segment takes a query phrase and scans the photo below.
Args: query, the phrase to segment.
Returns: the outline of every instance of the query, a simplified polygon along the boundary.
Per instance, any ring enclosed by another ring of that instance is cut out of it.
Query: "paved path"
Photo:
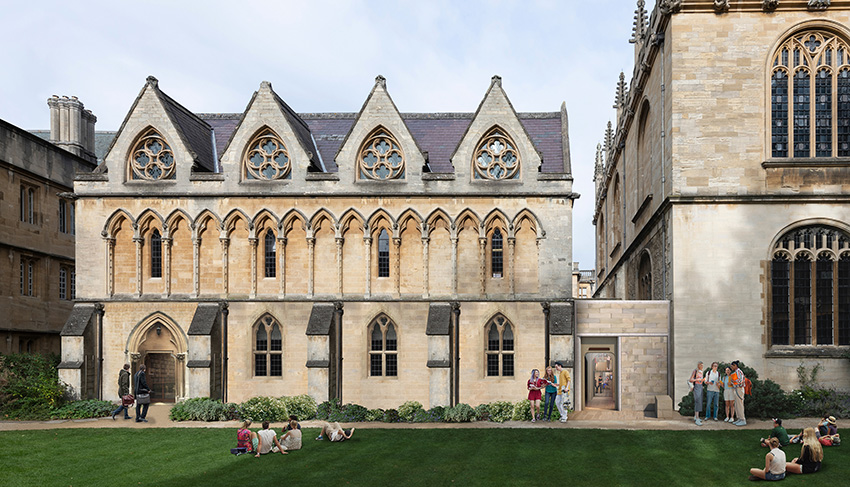
[[[765,435],[772,427],[772,422],[768,420],[748,420],[748,426],[738,427],[722,421],[704,421],[701,427],[695,425],[692,418],[678,416],[674,419],[665,420],[643,417],[643,412],[597,410],[587,409],[573,414],[568,422],[529,422],[509,421],[504,423],[484,422],[460,423],[394,423],[370,422],[345,424],[346,427],[353,426],[365,429],[398,429],[523,428],[608,429],[641,430],[688,430],[692,431],[744,429],[764,431]],[[41,430],[75,428],[236,428],[241,424],[237,421],[215,422],[172,422],[168,417],[171,404],[152,404],[147,417],[149,423],[137,423],[133,420],[124,420],[119,416],[113,421],[111,417],[81,420],[31,421],[0,421],[0,431]],[[794,418],[783,423],[790,435],[799,432],[803,427],[816,425],[820,418]],[[302,425],[307,428],[316,427],[318,421],[303,421]]]

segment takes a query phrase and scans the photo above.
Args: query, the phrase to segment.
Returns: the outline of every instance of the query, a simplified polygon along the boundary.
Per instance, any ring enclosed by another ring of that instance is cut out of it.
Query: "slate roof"
[[[211,172],[215,172],[217,165],[216,157],[212,142],[214,133],[212,128],[209,124],[181,105],[156,87],[154,88],[169,116],[177,127],[185,144],[195,157],[196,170]]]
[[[450,303],[431,303],[429,307],[426,330],[426,335],[449,335],[452,309]]]
[[[62,336],[82,336],[95,311],[95,306],[92,304],[75,304],[60,334]]]
[[[573,328],[573,304],[569,302],[565,302],[561,303],[550,303],[549,324],[550,334],[555,335],[571,335]]]
[[[310,336],[321,335],[329,335],[331,328],[335,307],[334,303],[314,303],[310,315],[306,332],[306,335]]]
[[[199,303],[195,311],[190,327],[188,331],[188,335],[201,335],[203,336],[210,335],[215,324],[219,318],[220,306],[218,303]]]
[[[95,154],[97,158],[97,165],[101,164],[108,150],[110,145],[117,134],[117,131],[95,131]],[[49,141],[50,139],[50,130],[29,130],[30,133],[37,136],[42,139]]]

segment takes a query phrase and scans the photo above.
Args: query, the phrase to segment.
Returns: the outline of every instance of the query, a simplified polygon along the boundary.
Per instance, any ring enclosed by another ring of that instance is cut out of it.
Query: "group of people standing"
[[[119,372],[118,385],[118,392],[121,403],[116,410],[112,411],[112,419],[115,420],[117,415],[124,411],[124,420],[133,419],[128,412],[130,407],[135,403],[136,405],[136,422],[148,422],[146,417],[150,403],[150,397],[151,391],[148,386],[146,379],[146,367],[143,363],[134,377],[134,386],[133,390],[135,395],[130,395],[130,364],[125,363],[122,370]]]
[[[718,362],[712,362],[710,371],[703,372],[704,365],[703,361],[698,362],[688,381],[689,385],[693,388],[694,406],[694,418],[696,426],[702,426],[700,415],[703,409],[704,385],[707,390],[707,395],[705,421],[711,419],[718,421],[720,392],[723,393],[726,416],[724,420],[738,426],[747,425],[744,407],[745,385],[745,377],[743,372],[740,368],[740,363],[736,360],[731,363],[721,375]]]
[[[566,422],[568,418],[568,409],[570,405],[569,393],[570,389],[570,375],[560,362],[555,362],[554,367],[546,367],[544,377],[540,377],[539,369],[533,369],[530,378],[527,383],[528,395],[532,417],[531,422],[535,422],[539,419],[543,421],[550,421],[554,405],[558,408],[561,422]],[[545,392],[543,414],[540,413],[540,401]]]

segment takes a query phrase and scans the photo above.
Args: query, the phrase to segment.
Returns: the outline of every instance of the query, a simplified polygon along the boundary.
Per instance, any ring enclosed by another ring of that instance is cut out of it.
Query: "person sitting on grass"
[[[351,438],[355,429],[352,427],[348,433],[336,422],[332,424],[322,421],[320,434],[315,440],[323,440],[326,435],[331,442],[340,442]]]
[[[765,461],[765,469],[751,468],[749,480],[781,480],[785,477],[786,465],[786,455],[779,447],[779,440],[776,438],[770,438],[767,440],[771,450],[766,454]]]
[[[284,431],[286,432],[280,437],[280,443],[287,451],[298,450],[302,448],[302,433],[297,420],[291,419]],[[292,419],[294,416],[290,416]]]
[[[816,436],[814,428],[809,427],[804,429],[801,452],[800,457],[794,458],[792,462],[786,464],[786,471],[797,474],[805,474],[814,473],[820,470],[822,459],[823,461],[823,449]]]
[[[278,451],[283,454],[287,454],[286,449],[281,446],[276,436],[276,432],[269,428],[269,422],[265,420],[262,424],[263,429],[258,432],[257,435],[259,439],[255,457],[259,458],[261,454],[266,454],[272,451]],[[277,449],[273,450],[273,446]]]
[[[285,427],[283,432],[289,431],[297,428],[299,431],[301,428],[300,424],[298,424],[298,417],[295,415],[290,415],[289,417],[289,421]],[[294,427],[293,425],[293,421],[295,425]]]
[[[761,438],[761,446],[765,447],[769,447],[767,440],[770,438],[777,438],[779,441],[781,447],[787,446],[790,442],[790,440],[786,430],[782,425],[782,420],[778,418],[773,418],[773,429],[769,433],[769,435],[767,439]]]
[[[832,436],[837,434],[837,426],[835,416],[826,416],[817,425],[815,432],[817,438],[828,436]],[[802,430],[799,434],[793,436],[790,441],[797,444],[802,442],[803,432]]]
[[[250,420],[245,420],[237,431],[237,449],[244,448],[246,452],[256,451],[258,444],[258,438],[256,433],[248,429],[252,423]]]

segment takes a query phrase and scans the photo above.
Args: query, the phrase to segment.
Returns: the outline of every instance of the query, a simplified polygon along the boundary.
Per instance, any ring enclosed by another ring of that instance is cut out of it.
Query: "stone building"
[[[598,285],[595,297],[625,300],[669,299],[671,320],[671,391],[675,399],[687,394],[686,379],[697,360],[741,360],[788,389],[798,387],[796,367],[823,364],[822,382],[843,389],[850,387],[849,361],[840,357],[850,346],[850,209],[848,191],[850,140],[850,2],[843,0],[780,1],[661,0],[649,16],[641,0],[636,11],[633,37],[635,66],[629,83],[622,73],[615,91],[616,122],[609,125],[597,152],[595,213]]]
[[[0,353],[34,352],[59,354],[60,350],[60,332],[72,307],[75,292],[76,272],[74,253],[75,235],[75,203],[73,197],[74,174],[78,172],[91,172],[95,167],[93,151],[94,116],[76,99],[55,97],[50,99],[52,123],[49,142],[0,119],[0,195],[0,283],[0,307],[3,317],[0,321]]]
[[[557,359],[572,367],[574,310],[570,298],[573,199],[566,108],[550,113],[516,113],[496,76],[475,113],[399,113],[380,76],[359,113],[296,113],[264,81],[241,114],[195,114],[164,93],[152,76],[141,90],[96,172],[78,175],[74,189],[77,200],[78,301],[63,331],[61,377],[83,396],[115,399],[116,391],[98,382],[111,383],[124,362],[147,365],[156,400],[169,401],[205,395],[238,402],[253,396],[309,394],[319,401],[334,397],[372,407],[393,407],[412,399],[428,407],[463,402],[472,404],[523,397],[529,371]]]

